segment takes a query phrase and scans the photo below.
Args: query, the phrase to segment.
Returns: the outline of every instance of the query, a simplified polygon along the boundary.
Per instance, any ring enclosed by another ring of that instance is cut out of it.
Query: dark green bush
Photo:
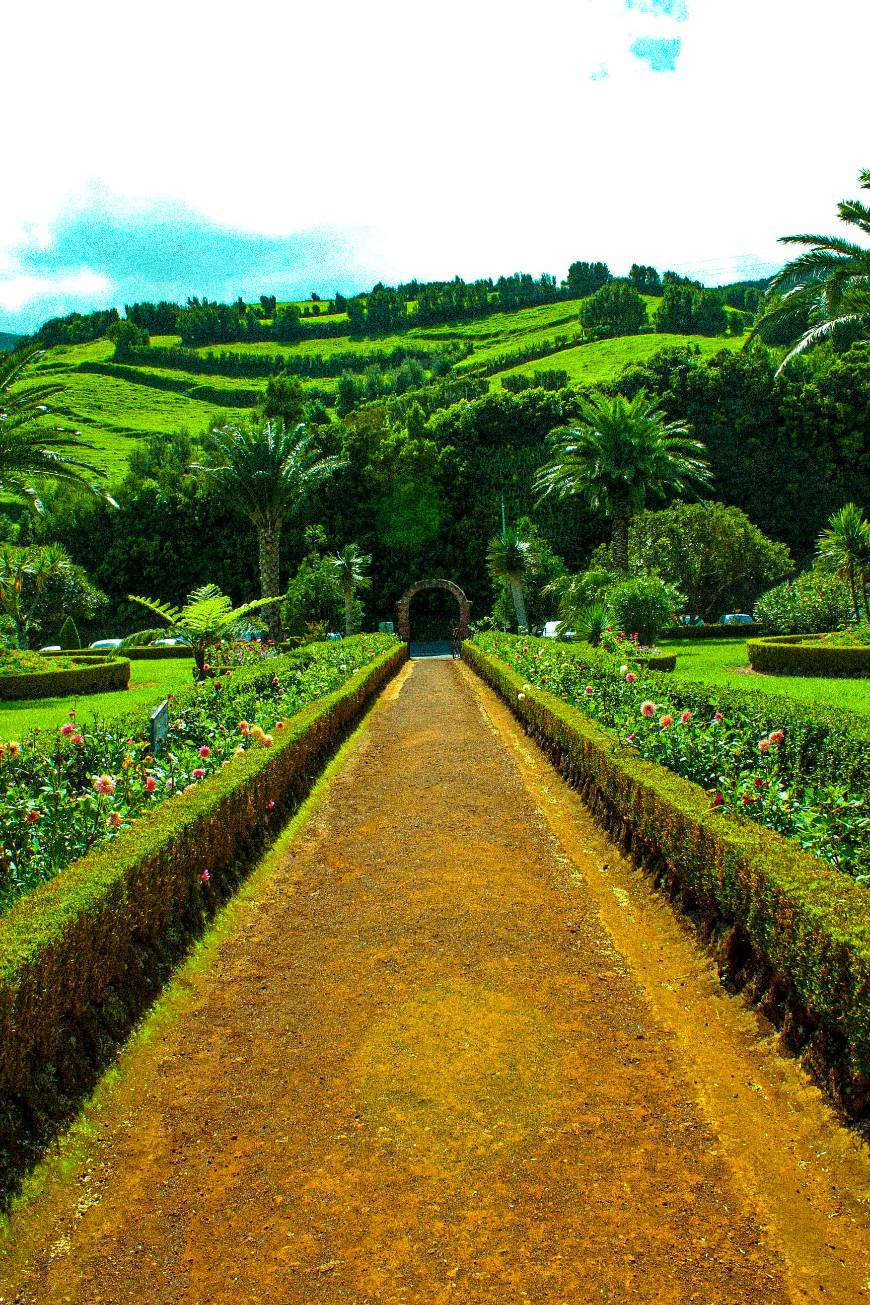
[[[64,621],[60,629],[59,636],[59,642],[62,650],[81,650],[81,642],[76,625],[72,618],[69,615]]]

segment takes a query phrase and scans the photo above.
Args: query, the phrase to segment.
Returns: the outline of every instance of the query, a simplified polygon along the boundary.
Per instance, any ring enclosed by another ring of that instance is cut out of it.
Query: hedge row
[[[663,639],[736,639],[746,639],[761,634],[764,627],[758,622],[739,624],[723,624],[717,623],[694,626],[686,626],[680,625],[669,627],[662,631],[659,637]]]
[[[545,748],[627,850],[666,881],[677,884],[689,905],[722,934],[732,977],[750,966],[768,994],[778,990],[788,1032],[795,1044],[809,1044],[810,1061],[841,1104],[856,1116],[866,1112],[870,1077],[870,915],[867,890],[778,835],[741,818],[716,811],[702,788],[620,747],[611,733],[544,689],[528,688],[507,663],[466,642],[462,653],[472,667],[503,696],[529,732]]]
[[[116,657],[110,661],[85,657],[74,658],[80,664],[70,669],[60,669],[30,674],[0,676],[0,700],[27,700],[98,693],[127,689],[132,668],[129,659]]]
[[[786,635],[748,641],[747,654],[753,670],[775,674],[790,674],[808,676],[843,677],[870,677],[870,646],[838,646],[826,640],[813,640],[809,635]]]
[[[106,1007],[124,1007],[135,1016],[154,989],[141,979],[150,954],[169,929],[187,939],[200,928],[207,912],[206,898],[216,902],[237,884],[241,873],[304,795],[334,749],[407,656],[405,645],[396,645],[354,674],[341,689],[302,710],[288,721],[271,749],[251,749],[189,792],[173,798],[25,897],[0,922],[0,1121],[9,1116],[11,1099],[19,1111],[52,1065],[63,1076],[62,1060],[71,1045],[89,1044],[87,1029]],[[207,889],[201,880],[204,869],[210,873]]]

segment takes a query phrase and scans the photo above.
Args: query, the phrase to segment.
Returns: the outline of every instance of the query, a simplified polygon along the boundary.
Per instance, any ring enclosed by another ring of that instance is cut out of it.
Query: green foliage
[[[739,508],[712,501],[678,503],[664,510],[643,512],[633,520],[629,529],[629,549],[634,565],[645,571],[656,572],[682,592],[688,612],[707,621],[729,611],[750,609],[761,587],[779,580],[793,569],[793,560],[786,545],[767,538]]]
[[[534,566],[523,576],[523,599],[529,628],[533,630],[541,628],[545,622],[551,619],[554,608],[554,595],[566,575],[565,563],[552,548],[530,518],[524,517],[517,522],[517,535],[530,546],[534,559]],[[501,629],[511,628],[515,622],[516,614],[510,585],[502,579],[497,585],[496,597],[492,612],[495,627]]]
[[[714,292],[694,290],[689,287],[671,284],[665,288],[662,302],[656,314],[656,331],[680,334],[697,334],[710,336],[723,335],[730,321],[718,294]]]
[[[0,699],[7,701],[33,700],[55,697],[72,698],[81,695],[104,693],[127,689],[131,668],[129,659],[123,658],[102,659],[98,661],[70,659],[43,659],[41,665],[30,662],[23,668],[15,660],[22,657],[38,657],[38,654],[16,653],[3,658],[7,666],[0,674]]]
[[[830,517],[827,528],[820,534],[817,551],[819,564],[848,582],[855,620],[861,619],[861,600],[863,600],[863,615],[870,621],[870,597],[867,592],[870,579],[870,523],[856,503],[850,501]]]
[[[853,606],[849,586],[836,575],[815,568],[762,594],[755,604],[754,615],[767,631],[775,635],[805,634],[829,631],[845,628],[853,617]]]
[[[645,303],[634,287],[622,281],[610,281],[584,301],[580,310],[580,321],[585,331],[599,338],[635,333],[648,324],[648,316]]]
[[[594,293],[611,280],[612,276],[606,264],[602,262],[585,262],[579,261],[571,264],[568,269],[566,285],[571,293],[577,297],[585,297]]]
[[[41,636],[54,631],[65,613],[89,617],[105,604],[105,596],[91,583],[83,569],[74,563],[64,547],[59,542],[43,545],[18,546],[10,544],[0,544],[0,613],[12,624],[18,647],[26,647],[34,635]]]
[[[654,574],[627,578],[607,589],[604,600],[612,624],[618,629],[636,636],[641,644],[647,646],[652,645],[661,631],[672,619],[673,614],[685,600],[684,596],[672,585]]]
[[[305,392],[300,382],[284,373],[274,376],[270,376],[267,382],[262,408],[264,418],[268,421],[276,421],[285,425],[295,427],[301,422],[305,403]]]
[[[208,651],[228,639],[244,637],[249,631],[252,623],[249,619],[254,613],[271,604],[273,600],[268,598],[253,601],[234,608],[231,599],[212,584],[207,584],[190,593],[183,607],[179,609],[170,604],[131,594],[129,600],[144,607],[163,621],[165,625],[136,631],[125,639],[124,647],[132,647],[149,644],[168,635],[181,639],[189,646],[195,662],[197,678],[202,679],[206,676]]]
[[[537,537],[530,533],[524,533],[521,527],[507,527],[490,540],[487,552],[487,566],[492,579],[506,582],[512,599],[517,627],[521,632],[528,629],[528,621],[525,604],[525,588],[537,569],[538,563]]]
[[[807,246],[806,251],[789,262],[772,280],[755,331],[761,333],[783,327],[792,346],[780,365],[780,371],[807,349],[845,332],[848,343],[866,334],[870,324],[870,247],[840,236],[800,234],[780,238],[780,243]],[[861,200],[844,200],[837,206],[840,220],[854,229],[855,235],[870,236],[870,209]],[[870,189],[870,170],[863,170],[859,177],[861,189]]]
[[[690,438],[686,426],[670,421],[641,390],[630,402],[618,395],[611,399],[596,395],[579,402],[580,425],[573,429],[560,428],[551,433],[552,458],[536,477],[536,487],[543,496],[551,493],[560,499],[580,494],[593,509],[605,512],[613,522],[613,562],[616,570],[626,571],[629,563],[629,523],[644,506],[648,494],[681,493],[692,482],[709,484],[709,470],[702,456],[705,446]]]
[[[67,616],[61,626],[59,634],[59,639],[60,647],[65,650],[81,649],[81,642],[77,628],[72,616]]]
[[[332,566],[344,605],[344,633],[346,638],[352,636],[358,627],[355,608],[357,591],[369,587],[371,582],[368,573],[372,560],[370,555],[364,555],[355,543],[349,543],[337,554],[331,556],[326,560]]]
[[[324,633],[337,630],[340,626],[344,610],[343,598],[339,585],[335,567],[324,554],[326,535],[321,527],[309,527],[304,534],[308,550],[287,587],[281,609],[282,624],[290,635],[305,636],[313,630]],[[361,617],[361,610],[353,615]]]

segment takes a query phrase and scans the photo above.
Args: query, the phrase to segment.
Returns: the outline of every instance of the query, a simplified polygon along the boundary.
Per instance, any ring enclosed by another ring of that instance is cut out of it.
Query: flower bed
[[[77,725],[74,710],[59,730],[21,743],[13,739],[0,747],[0,911],[101,842],[116,836],[144,813],[226,765],[231,758],[253,747],[271,747],[284,717],[337,688],[384,646],[384,636],[364,636],[340,643],[315,645],[282,657],[272,656],[169,696],[170,720],[165,746],[158,756],[151,756],[147,717],[141,711],[86,727]]]
[[[788,700],[670,680],[590,649],[584,652],[575,645],[555,649],[549,641],[490,635],[482,645],[507,661],[529,682],[547,689],[615,732],[623,745],[701,785],[710,793],[709,801],[792,838],[839,869],[858,878],[870,879],[870,812],[866,799],[870,769],[870,728],[846,713],[803,708]]]
[[[359,667],[347,666],[342,682],[319,693],[286,719],[270,745],[257,742],[172,799],[147,810],[121,836],[108,841],[24,897],[0,922],[0,1155],[15,1144],[15,1125],[32,1116],[62,1112],[64,1095],[85,1091],[116,1042],[151,998],[173,962],[309,788],[329,756],[407,655],[405,647],[385,635],[344,642],[341,652],[358,643]],[[103,819],[116,809],[124,782],[91,785]]]
[[[14,662],[4,657],[7,668],[0,673],[0,700],[26,700],[107,692],[127,689],[131,668],[129,659],[115,656],[110,660],[74,655],[48,659],[39,654],[20,654],[17,656],[36,657],[42,665],[26,663],[26,668],[19,672]]]
[[[848,641],[846,633],[835,635],[796,635],[774,636],[747,642],[747,654],[753,670],[772,674],[833,677],[870,677],[870,644]]]
[[[681,898],[699,922],[705,937],[718,936],[721,969],[737,987],[751,982],[750,995],[763,999],[766,1013],[782,1023],[790,1045],[805,1049],[809,1064],[842,1105],[856,1116],[866,1114],[870,1073],[870,913],[865,889],[785,838],[732,812],[711,792],[647,759],[576,704],[563,701],[564,682],[553,683],[546,664],[539,670],[546,687],[531,682],[527,655],[535,658],[537,641],[478,637],[463,646],[463,657],[501,694],[625,849]],[[681,738],[673,723],[664,726],[658,711],[648,718],[670,742]],[[591,700],[604,688],[603,675],[588,696]],[[768,738],[767,756],[779,746]]]

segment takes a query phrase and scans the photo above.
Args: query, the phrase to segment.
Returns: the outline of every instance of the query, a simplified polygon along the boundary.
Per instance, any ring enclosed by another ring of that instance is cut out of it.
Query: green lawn
[[[678,653],[674,675],[695,681],[765,693],[790,696],[803,703],[828,705],[870,715],[870,680],[814,677],[779,676],[752,672],[749,668],[744,640],[662,640],[659,646],[665,651]]]
[[[567,371],[570,384],[592,385],[614,379],[626,367],[647,361],[654,353],[664,348],[684,348],[688,345],[699,346],[703,356],[709,357],[725,349],[736,349],[742,347],[744,340],[740,337],[711,337],[662,333],[621,337],[579,345],[517,366],[496,374],[494,379],[544,369],[559,369]]]
[[[107,719],[141,708],[144,725],[149,708],[159,704],[169,693],[192,682],[192,661],[185,658],[162,659],[132,661],[130,684],[128,690],[80,696],[76,699],[67,697],[8,702],[0,702],[0,738],[21,740],[35,729],[55,729],[68,720],[70,710],[75,708],[77,724],[87,726],[97,716]]]

